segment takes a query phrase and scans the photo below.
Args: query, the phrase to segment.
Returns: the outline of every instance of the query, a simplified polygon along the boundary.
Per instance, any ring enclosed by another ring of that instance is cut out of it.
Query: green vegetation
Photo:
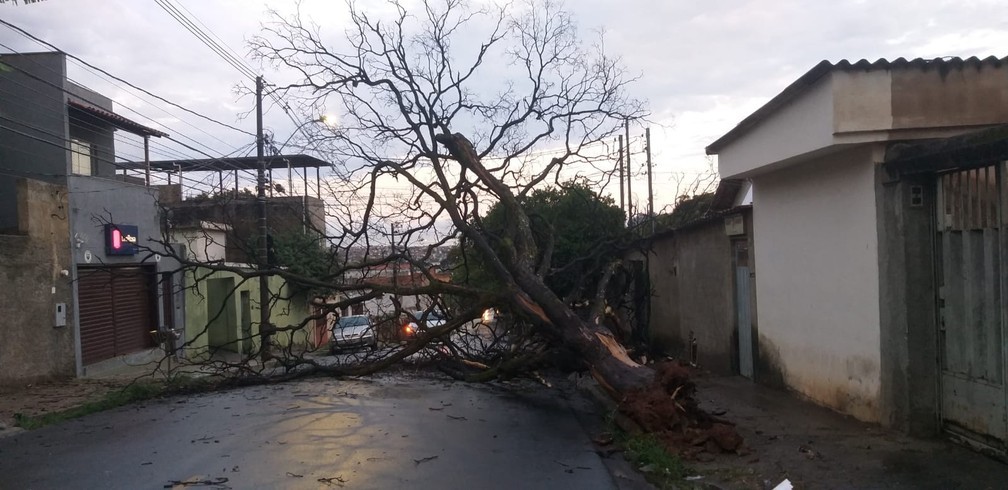
[[[662,214],[657,217],[658,223],[658,227],[662,229],[676,229],[683,226],[704,218],[708,215],[714,196],[713,191],[691,196],[682,196],[677,200],[675,208],[668,214]]]
[[[132,383],[120,389],[116,389],[108,393],[101,398],[67,410],[37,415],[26,415],[19,413],[14,414],[15,426],[30,430],[54,424],[137,402],[175,394],[193,393],[212,390],[214,386],[212,382],[206,378],[194,378],[186,376],[180,376],[165,382],[159,382],[149,381]]]
[[[625,458],[646,476],[648,481],[662,489],[674,489],[683,488],[684,479],[689,470],[678,456],[667,451],[661,440],[654,434],[646,433],[630,434],[622,429],[616,421],[617,411],[613,410],[606,414],[604,422],[610,433],[614,435],[614,442],[624,450]]]
[[[659,438],[652,434],[640,434],[627,437],[623,443],[626,453],[627,459],[645,473],[650,480],[661,488],[674,488],[673,483],[683,479],[686,474],[686,468],[678,457],[668,452]]]
[[[592,186],[585,181],[571,180],[558,186],[539,189],[519,199],[528,218],[537,250],[536,263],[543,262],[549,253],[549,266],[545,279],[548,286],[561,298],[579,298],[586,289],[594,288],[604,266],[613,256],[615,248],[610,246],[620,239],[625,232],[623,212],[610,197],[597,194]],[[511,253],[516,217],[510,216],[498,202],[492,206],[487,213],[476,225],[491,242],[498,257],[508,257]],[[463,265],[455,270],[452,282],[485,286],[499,284],[495,273],[484,266],[484,261],[470,242],[463,240],[460,247],[452,253],[453,262]]]
[[[271,265],[286,268],[290,273],[301,277],[324,281],[332,279],[332,271],[337,269],[336,259],[337,255],[323,245],[323,240],[317,233],[306,231],[271,235],[269,241],[269,261]],[[329,291],[323,288],[309,287],[294,282],[293,286],[308,293],[323,296],[327,295]]]

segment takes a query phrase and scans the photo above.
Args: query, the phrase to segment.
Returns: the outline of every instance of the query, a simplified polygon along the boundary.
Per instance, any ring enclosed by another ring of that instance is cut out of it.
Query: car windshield
[[[368,317],[364,316],[350,316],[346,317],[341,317],[338,322],[338,326],[341,328],[345,328],[365,326],[369,325]]]
[[[428,321],[434,321],[443,320],[443,317],[439,313],[434,311],[428,312],[420,310],[422,311],[417,311],[411,312],[411,316],[417,320],[424,319]]]

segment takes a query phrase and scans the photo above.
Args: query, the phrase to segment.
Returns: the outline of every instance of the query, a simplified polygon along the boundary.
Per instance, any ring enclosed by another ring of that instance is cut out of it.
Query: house
[[[258,268],[259,210],[255,195],[239,186],[241,179],[255,173],[260,163],[256,157],[217,158],[124,163],[124,173],[151,172],[174,176],[178,183],[159,186],[159,204],[164,210],[167,233],[176,253],[195,265],[183,266],[185,292],[185,329],[181,341],[184,355],[191,360],[202,360],[217,353],[234,352],[248,355],[258,351],[260,342],[260,282],[242,275]],[[323,244],[326,227],[320,180],[313,185],[317,196],[308,195],[308,168],[318,169],[329,164],[316,158],[304,155],[280,155],[267,158],[270,195],[266,202],[268,239],[280,241],[294,235]],[[325,306],[316,300],[311,291],[293,284],[278,275],[266,279],[270,301],[269,322],[281,330],[273,339],[283,348],[294,347],[301,352],[323,346],[327,335]],[[273,184],[273,170],[286,170],[292,173],[296,168],[304,178],[304,194],[299,194],[289,178],[287,188]],[[190,183],[212,181],[210,192],[205,185],[197,193]],[[224,185],[226,175],[233,178],[234,187]]]
[[[62,53],[0,54],[0,167],[0,231],[22,246],[0,248],[0,269],[6,270],[6,287],[19,299],[2,311],[6,356],[0,358],[0,376],[10,382],[57,376],[85,375],[96,365],[128,355],[156,351],[152,330],[173,328],[181,318],[181,310],[175,307],[178,290],[171,260],[161,262],[161,226],[155,191],[142,180],[124,178],[116,173],[115,131],[121,131],[146,140],[167,135],[116,113],[111,100],[67,79],[66,60]]]
[[[244,277],[241,273],[255,270],[252,264],[231,262],[227,258],[227,240],[233,233],[229,225],[211,222],[175,220],[169,229],[170,240],[176,252],[188,261],[205,265],[183,267],[185,291],[185,329],[181,339],[182,352],[189,361],[201,361],[226,352],[249,354],[257,353],[260,343],[259,302],[260,284],[257,279]],[[273,275],[268,278],[271,300],[270,322],[283,329],[273,340],[282,348],[295,347],[301,351],[323,345],[317,340],[311,341],[315,322],[311,320],[313,314],[309,294],[279,276]]]
[[[944,432],[1004,453],[1006,446],[1005,299],[1004,222],[1006,198],[1004,153],[985,152],[990,138],[999,138],[1008,119],[1008,58],[821,62],[707,148],[707,154],[717,154],[721,177],[751,182],[753,205],[753,252],[758,333],[753,339],[756,379],[772,380],[836,411],[920,435]],[[961,158],[950,158],[947,148],[965,148]]]

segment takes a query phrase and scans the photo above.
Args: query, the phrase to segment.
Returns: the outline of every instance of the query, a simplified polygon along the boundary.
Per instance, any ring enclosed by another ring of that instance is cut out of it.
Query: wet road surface
[[[427,488],[533,489],[547,488],[611,489],[614,482],[559,391],[527,386],[519,389],[457,383],[431,377],[396,375],[358,382],[316,378],[273,386],[261,386],[216,393],[160,400],[123,408],[0,439],[0,488],[183,488],[336,488],[359,489]]]

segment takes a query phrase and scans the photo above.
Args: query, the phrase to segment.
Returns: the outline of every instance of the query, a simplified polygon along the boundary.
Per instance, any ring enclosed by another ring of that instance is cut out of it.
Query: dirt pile
[[[719,418],[700,409],[695,398],[696,385],[690,380],[690,368],[677,362],[664,362],[654,365],[655,381],[647,388],[629,393],[619,407],[620,412],[638,425],[640,430],[653,434],[662,440],[669,451],[687,459],[708,459],[719,453],[744,453],[743,439],[736,431],[733,423]]]

